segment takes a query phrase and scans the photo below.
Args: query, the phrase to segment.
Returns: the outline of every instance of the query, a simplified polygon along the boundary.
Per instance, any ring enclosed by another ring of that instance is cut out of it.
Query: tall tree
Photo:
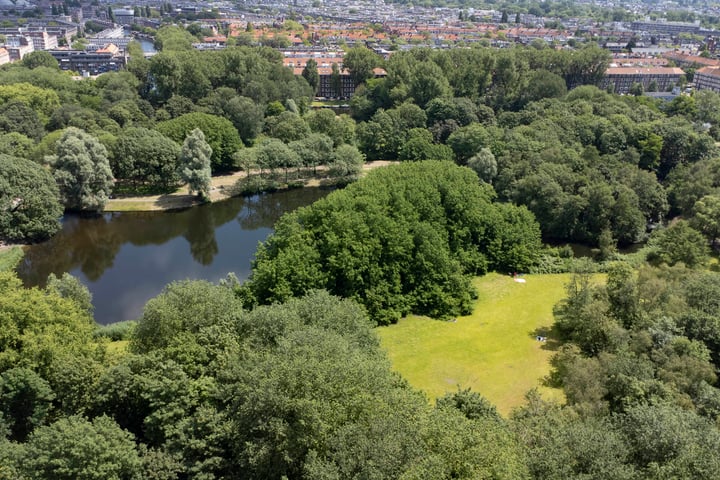
[[[54,175],[59,187],[62,200],[68,210],[101,211],[108,199],[112,189],[114,180],[109,162],[106,148],[94,137],[77,128],[69,127],[58,141],[55,156],[49,157],[50,162],[54,168]]]
[[[179,159],[179,173],[182,180],[188,183],[189,193],[196,191],[201,199],[208,200],[209,196],[211,177],[210,158],[212,154],[212,149],[205,141],[205,137],[201,129],[196,128],[187,136],[183,144]]]
[[[363,46],[356,46],[349,50],[345,55],[343,59],[343,66],[347,68],[356,85],[363,83],[373,77],[373,69],[379,66],[381,61],[379,56],[369,49]]]
[[[317,62],[313,59],[309,59],[306,64],[302,72],[303,77],[313,89],[314,94],[315,92],[316,94],[319,86],[320,79],[317,67]]]

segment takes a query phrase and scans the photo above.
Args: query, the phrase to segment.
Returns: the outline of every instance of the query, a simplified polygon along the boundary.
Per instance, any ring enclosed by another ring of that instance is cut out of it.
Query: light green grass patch
[[[550,372],[549,361],[558,345],[551,331],[553,323],[552,307],[565,296],[565,286],[571,278],[570,274],[524,276],[526,283],[517,283],[509,276],[490,274],[473,280],[480,295],[472,315],[458,318],[456,322],[447,322],[412,316],[401,320],[398,324],[376,329],[383,347],[388,353],[394,368],[408,380],[411,385],[422,390],[433,400],[446,393],[469,387],[486,397],[505,415],[525,401],[525,393],[537,387],[545,399],[564,401],[563,391],[543,386],[543,380]],[[545,343],[535,339],[538,334],[548,337]]]
[[[14,247],[7,248],[3,247],[0,251],[0,271],[5,271],[14,269],[20,261],[24,255],[24,252],[22,248],[18,246],[12,246]]]

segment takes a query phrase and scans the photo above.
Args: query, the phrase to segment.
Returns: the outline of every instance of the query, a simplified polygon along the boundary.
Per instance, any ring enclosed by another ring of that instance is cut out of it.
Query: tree
[[[16,441],[23,442],[34,429],[44,423],[52,409],[52,402],[55,397],[49,384],[35,372],[26,368],[19,367],[7,370],[0,374],[0,411],[4,420],[10,429],[10,438]]]
[[[180,153],[178,165],[180,178],[188,184],[189,192],[191,194],[196,191],[199,198],[205,201],[209,200],[209,195],[211,183],[211,175],[210,158],[212,154],[212,148],[205,141],[205,137],[201,129],[197,128],[189,133],[184,142]]]
[[[344,144],[338,147],[334,153],[332,161],[329,166],[329,171],[331,175],[346,178],[351,178],[358,175],[361,171],[364,161],[364,157],[355,146]]]
[[[655,232],[650,236],[649,246],[653,247],[648,255],[648,260],[671,265],[681,262],[691,268],[702,265],[708,260],[708,249],[706,240],[700,232],[692,228],[686,220],[679,220],[666,228]]]
[[[86,286],[80,282],[77,278],[65,271],[59,278],[52,272],[48,277],[46,290],[52,292],[64,298],[74,301],[76,305],[84,311],[91,317],[94,309],[92,302],[92,295]]]
[[[333,62],[331,66],[331,74],[330,81],[331,89],[333,94],[332,97],[337,98],[341,96],[342,90],[342,83],[340,71],[337,63]]]
[[[49,172],[32,161],[0,154],[0,237],[13,241],[28,241],[32,242],[46,239],[56,233],[60,228],[59,220],[63,210],[57,185]]]
[[[228,119],[200,112],[194,112],[186,114],[174,119],[158,123],[155,127],[159,132],[173,140],[178,144],[182,143],[191,131],[197,128],[201,130],[212,151],[211,161],[213,170],[227,170],[233,168],[233,156],[238,149],[242,148],[242,142],[237,130]]]
[[[113,420],[106,416],[97,417],[91,421],[81,417],[72,416],[58,420],[54,424],[37,429],[31,436],[22,450],[18,464],[19,470],[29,477],[54,478],[60,480],[102,480],[106,479],[127,480],[138,477],[141,473],[142,463],[132,435],[118,426]]]
[[[697,201],[693,208],[695,215],[691,222],[694,226],[706,236],[713,246],[715,246],[720,236],[720,195],[706,195]]]
[[[343,67],[348,70],[356,85],[364,83],[374,76],[373,70],[380,65],[381,59],[374,52],[363,46],[356,46],[349,50],[345,55],[343,59]]]
[[[30,69],[34,69],[38,67],[45,67],[55,69],[59,69],[59,62],[48,52],[40,50],[36,50],[25,55],[22,60],[22,65]]]
[[[157,131],[144,128],[129,128],[124,131],[112,148],[113,154],[112,168],[117,178],[137,184],[144,184],[152,188],[161,189],[169,189],[177,184],[177,160],[181,148],[172,140]]]
[[[485,182],[491,184],[493,179],[497,176],[497,162],[492,152],[487,148],[483,148],[468,160],[468,167],[475,171],[480,179]]]
[[[114,180],[105,147],[94,137],[77,128],[69,127],[58,141],[55,156],[49,159],[54,169],[54,175],[59,187],[61,198],[67,209],[85,211],[101,211],[109,197]]]
[[[302,164],[302,160],[299,155],[283,142],[277,139],[271,138],[264,142],[259,148],[257,155],[257,161],[260,166],[273,170],[277,168],[283,168],[285,171],[285,180],[288,181],[288,173],[290,168],[298,167]]]
[[[166,25],[160,28],[157,32],[155,38],[155,48],[162,51],[188,51],[192,49],[192,43],[198,41],[195,37],[182,27]]]
[[[317,68],[317,62],[313,59],[309,59],[306,64],[302,72],[303,77],[313,89],[316,94],[319,87],[320,79],[319,74]]]

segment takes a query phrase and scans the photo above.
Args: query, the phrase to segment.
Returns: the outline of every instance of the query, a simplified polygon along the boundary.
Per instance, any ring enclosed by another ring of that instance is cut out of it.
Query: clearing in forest
[[[376,329],[396,371],[403,375],[411,385],[424,391],[432,401],[447,392],[456,391],[458,386],[478,392],[495,404],[501,414],[506,415],[514,408],[523,404],[526,392],[537,386],[544,399],[564,400],[561,390],[549,388],[543,385],[543,379],[550,371],[549,361],[558,345],[551,328],[553,323],[552,307],[565,296],[565,286],[571,278],[571,274],[543,275],[524,275],[525,283],[514,281],[513,277],[494,273],[474,279],[479,295],[472,315],[448,322],[413,316],[401,320],[398,324]]]

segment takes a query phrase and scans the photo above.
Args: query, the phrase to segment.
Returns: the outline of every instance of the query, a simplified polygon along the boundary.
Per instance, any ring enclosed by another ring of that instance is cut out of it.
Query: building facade
[[[612,85],[614,93],[624,94],[629,93],[631,88],[635,84],[642,84],[644,91],[649,91],[653,83],[656,91],[665,91],[672,90],[686,73],[682,69],[675,67],[611,67],[606,70],[605,76],[601,83],[601,88],[607,88]]]

